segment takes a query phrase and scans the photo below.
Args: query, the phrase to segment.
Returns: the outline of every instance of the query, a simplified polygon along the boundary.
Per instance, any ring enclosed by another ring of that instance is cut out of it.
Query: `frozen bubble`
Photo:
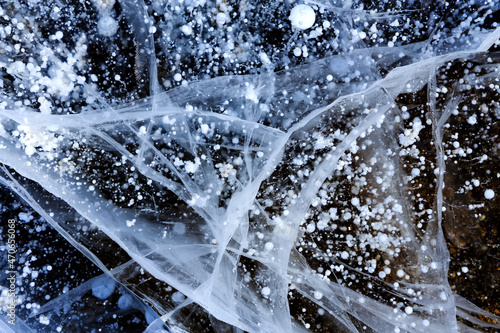
[[[192,33],[192,28],[188,25],[184,25],[181,27],[181,31],[186,35],[191,35]]]
[[[307,5],[302,4],[294,7],[291,11],[289,18],[293,27],[299,29],[303,30],[311,28],[314,24],[315,20],[315,12],[311,7]]]
[[[47,316],[43,315],[41,315],[39,319],[40,323],[45,325],[49,325],[50,324],[50,320]]]
[[[175,223],[173,228],[173,232],[179,235],[183,235],[186,231],[186,225],[184,223],[178,222],[176,223]]]
[[[209,130],[209,125],[205,124],[202,124],[200,127],[203,134],[207,134]]]
[[[122,310],[127,310],[131,308],[133,303],[133,299],[132,296],[128,295],[122,295],[119,299],[117,303],[118,307]]]
[[[378,235],[378,239],[381,244],[383,244],[387,243],[388,237],[386,234],[381,233]]]
[[[118,28],[118,24],[116,20],[110,16],[104,16],[98,21],[97,25],[98,33],[102,35],[108,37],[112,36],[116,34]]]
[[[323,296],[323,294],[321,292],[317,291],[315,291],[314,294],[314,298],[318,300],[320,300]]]
[[[473,125],[477,123],[477,119],[476,115],[474,115],[470,116],[467,120],[467,122],[471,125]]]
[[[491,189],[487,189],[484,193],[485,198],[489,200],[491,200],[495,195],[494,191]]]
[[[265,296],[269,296],[271,291],[269,287],[263,287],[261,291],[261,293]]]
[[[92,294],[96,297],[100,299],[104,300],[111,296],[115,289],[116,283],[113,279],[109,278],[105,277],[107,278],[101,278],[94,281],[92,285]]]
[[[176,292],[172,294],[172,301],[174,304],[178,304],[182,303],[185,299],[186,298],[183,294],[179,292]]]

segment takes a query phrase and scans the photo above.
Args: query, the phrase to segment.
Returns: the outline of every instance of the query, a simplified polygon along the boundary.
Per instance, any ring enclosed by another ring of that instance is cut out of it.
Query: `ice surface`
[[[2,6],[1,19],[10,24],[0,29],[0,69],[0,142],[1,180],[104,273],[33,309],[31,317],[48,316],[55,325],[63,325],[70,307],[90,292],[97,298],[117,303],[115,315],[136,309],[145,315],[149,332],[196,332],[203,324],[216,332],[449,332],[500,329],[499,318],[459,295],[449,283],[450,246],[464,247],[463,227],[454,213],[473,205],[495,220],[498,195],[484,200],[486,188],[496,193],[500,176],[482,162],[498,160],[499,109],[498,98],[500,29],[490,16],[500,9],[496,3],[467,1],[448,10],[444,4],[418,5],[409,0],[393,10],[359,2],[309,1],[318,15],[310,30],[295,31],[289,24],[290,11],[297,3],[242,1],[119,1],[106,10],[104,1],[95,0],[72,14],[73,1],[40,6],[29,0]],[[459,178],[470,171],[468,153],[485,187],[477,200]],[[472,132],[472,115],[482,128],[474,146],[462,133]],[[194,324],[189,310],[206,319]],[[48,15],[56,24],[50,28],[41,20]],[[475,156],[486,143],[492,147]]]

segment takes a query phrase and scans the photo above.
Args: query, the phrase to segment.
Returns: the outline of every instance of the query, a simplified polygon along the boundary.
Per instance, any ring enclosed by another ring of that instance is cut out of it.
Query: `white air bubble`
[[[487,189],[484,193],[484,197],[489,200],[493,199],[494,195],[495,197],[495,192],[493,190],[489,189]]]
[[[293,27],[303,30],[311,28],[314,24],[315,20],[315,15],[316,15],[314,11],[311,7],[307,5],[302,4],[294,7],[291,11],[289,18]]]
[[[118,29],[118,24],[116,20],[110,16],[104,16],[98,21],[97,25],[98,33],[102,35],[108,37],[115,35]]]

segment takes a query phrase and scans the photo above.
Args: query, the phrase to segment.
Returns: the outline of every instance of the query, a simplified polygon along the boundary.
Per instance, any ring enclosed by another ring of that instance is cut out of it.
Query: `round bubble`
[[[108,37],[112,36],[116,34],[118,28],[118,24],[116,20],[110,16],[104,16],[98,21],[97,25],[98,33],[102,35]]]
[[[299,29],[303,30],[311,28],[314,24],[315,20],[315,12],[311,7],[307,5],[302,4],[294,7],[291,11],[289,18],[293,27]]]
[[[117,303],[118,307],[122,310],[127,310],[131,308],[133,304],[133,300],[132,296],[128,295],[122,295],[119,299]]]
[[[96,297],[103,300],[107,299],[113,293],[115,289],[116,283],[114,280],[107,278],[105,279],[99,279],[95,281],[92,285],[92,294]]]

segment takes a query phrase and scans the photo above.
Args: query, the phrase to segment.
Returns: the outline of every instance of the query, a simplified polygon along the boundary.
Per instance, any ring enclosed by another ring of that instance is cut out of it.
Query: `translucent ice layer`
[[[386,8],[366,2],[310,1],[316,16],[311,28],[293,29],[289,11],[299,3],[256,1],[90,1],[86,3],[49,1],[48,6],[31,1],[13,2],[1,8],[0,52],[0,142],[1,182],[7,185],[104,273],[33,310],[32,315],[65,331],[70,306],[91,293],[96,299],[116,301],[115,315],[136,309],[143,313],[149,326],[145,332],[197,332],[202,325],[215,332],[451,332],[500,329],[500,318],[473,304],[450,283],[450,247],[463,248],[476,237],[464,233],[463,213],[481,224],[498,219],[499,174],[492,168],[499,159],[499,28],[492,17],[500,8],[495,2],[417,5],[411,0]],[[193,312],[209,320],[194,324]]]

